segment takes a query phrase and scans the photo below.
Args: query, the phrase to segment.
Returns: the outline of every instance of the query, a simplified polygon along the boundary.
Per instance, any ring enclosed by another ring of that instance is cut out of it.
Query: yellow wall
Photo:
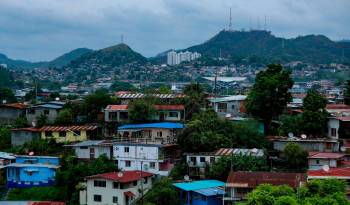
[[[87,137],[86,132],[87,131],[84,130],[80,131],[80,136],[77,136],[70,131],[66,131],[66,137],[61,137],[59,136],[59,132],[52,132],[52,137],[47,137],[45,136],[45,132],[41,132],[41,138],[44,139],[55,139],[55,141],[59,143],[60,142],[70,142],[83,141],[87,140]]]

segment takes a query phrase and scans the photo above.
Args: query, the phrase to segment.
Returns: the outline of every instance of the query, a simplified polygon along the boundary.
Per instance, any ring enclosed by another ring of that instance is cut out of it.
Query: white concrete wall
[[[192,157],[195,157],[196,159],[196,166],[194,167],[205,167],[206,164],[211,164],[210,160],[212,156],[213,158],[214,156],[215,161],[216,161],[218,157],[216,157],[213,155],[208,155],[210,156],[204,155],[187,155],[186,157],[186,161],[189,165],[189,161],[190,162]],[[200,162],[201,157],[204,157],[205,158],[205,162],[204,163]]]
[[[90,149],[91,147],[88,147],[88,149],[82,149],[79,147],[74,147],[75,152],[76,156],[80,159],[90,159]],[[94,158],[97,158],[105,153],[108,158],[111,158],[110,153],[110,147],[106,147],[92,146],[95,150],[95,154]]]
[[[315,170],[322,169],[322,168],[324,165],[328,165],[329,167],[333,168],[337,167],[337,160],[333,159],[314,159],[309,159],[308,163],[309,165],[309,169]],[[318,160],[318,164],[317,161],[317,160]]]
[[[135,196],[134,200],[139,198],[141,195],[141,181],[140,179],[135,187],[132,182],[127,184],[126,188],[122,189],[117,189],[113,188],[113,181],[109,180],[101,179],[88,179],[86,185],[86,194],[88,195],[85,195],[86,201],[88,205],[104,205],[106,204],[111,205],[115,204],[122,205],[127,205],[125,202],[125,197],[124,192],[130,191],[135,194]],[[151,189],[152,185],[152,177],[148,177],[147,181],[148,182],[143,184],[144,195],[146,192]],[[95,187],[94,184],[94,180],[106,181],[106,187]],[[94,199],[94,195],[99,195],[103,196],[101,202],[95,202]],[[84,204],[85,201],[84,196],[84,192],[81,192],[80,197],[80,204]],[[113,203],[113,196],[119,197],[118,198],[118,203]]]
[[[329,119],[327,123],[328,127],[328,137],[330,137],[338,139],[339,137],[338,133],[340,125],[339,120],[335,119],[331,119],[333,118]],[[336,136],[334,137],[331,132],[332,128],[335,128],[336,130]]]

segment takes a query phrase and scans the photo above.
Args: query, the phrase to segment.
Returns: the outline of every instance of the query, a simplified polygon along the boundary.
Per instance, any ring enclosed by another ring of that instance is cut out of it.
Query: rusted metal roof
[[[294,188],[296,188],[306,181],[306,177],[305,174],[301,173],[291,173],[259,172],[239,171],[235,172],[231,171],[227,180],[227,186],[230,187],[235,187],[254,188],[261,184],[284,185],[288,185]]]
[[[60,132],[61,131],[79,131],[88,130],[86,131],[94,130],[98,128],[98,126],[94,125],[83,125],[79,126],[45,126],[39,129],[41,132],[44,131]]]

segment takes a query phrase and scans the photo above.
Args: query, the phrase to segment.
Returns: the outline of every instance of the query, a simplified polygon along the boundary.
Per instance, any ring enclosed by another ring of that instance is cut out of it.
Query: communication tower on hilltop
[[[230,10],[229,23],[229,31],[232,31],[232,17],[231,8],[230,6]]]

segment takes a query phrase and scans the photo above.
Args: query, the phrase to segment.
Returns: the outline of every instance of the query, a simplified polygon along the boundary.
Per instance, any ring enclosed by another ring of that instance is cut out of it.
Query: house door
[[[160,121],[164,121],[165,119],[165,114],[162,112],[160,112]]]
[[[94,159],[95,157],[95,149],[94,148],[90,148],[90,159]]]

